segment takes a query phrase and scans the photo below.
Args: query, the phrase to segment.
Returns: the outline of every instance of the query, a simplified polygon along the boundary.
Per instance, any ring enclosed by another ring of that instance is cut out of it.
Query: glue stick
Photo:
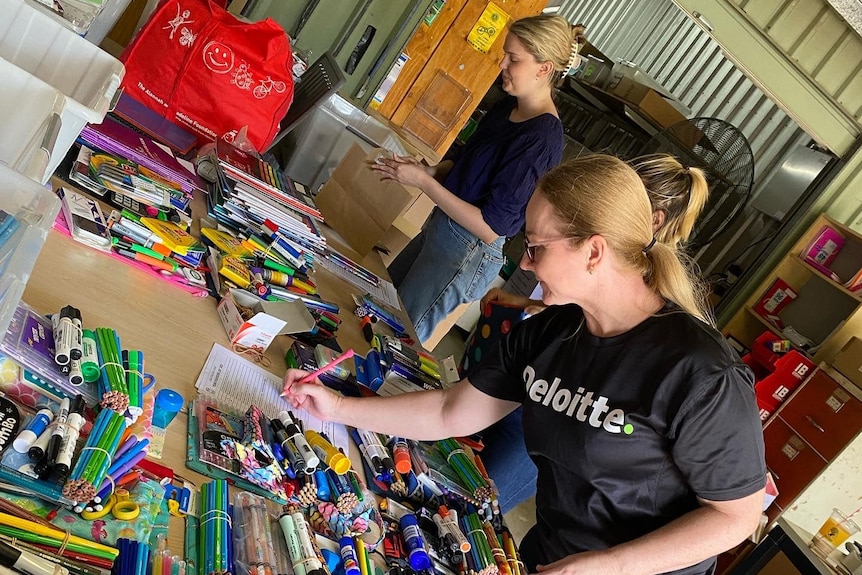
[[[322,462],[323,461],[339,475],[345,474],[350,468],[350,461],[345,455],[341,453],[329,442],[316,432],[312,430],[305,430],[305,436],[307,441]]]

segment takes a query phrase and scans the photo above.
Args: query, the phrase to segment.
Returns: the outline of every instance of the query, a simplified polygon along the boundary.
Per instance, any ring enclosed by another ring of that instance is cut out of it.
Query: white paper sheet
[[[265,415],[271,419],[276,417],[280,411],[289,410],[302,422],[304,429],[310,429],[326,435],[335,447],[343,449],[345,453],[349,453],[349,436],[345,426],[337,423],[321,421],[303,409],[294,409],[280,396],[282,385],[282,378],[275,375],[216,343],[213,347],[203,367],[195,385],[199,393],[212,399],[220,405],[230,407],[243,414],[251,404],[257,405]]]

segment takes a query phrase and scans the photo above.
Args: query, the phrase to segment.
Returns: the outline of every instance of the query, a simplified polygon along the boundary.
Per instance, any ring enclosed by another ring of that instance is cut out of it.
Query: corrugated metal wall
[[[691,117],[717,117],[729,122],[741,130],[749,141],[755,157],[755,179],[752,197],[756,197],[763,185],[781,164],[793,148],[810,143],[811,139],[798,125],[725,57],[719,45],[669,0],[564,0],[559,12],[573,23],[580,22],[586,24],[588,40],[610,57],[632,61],[672,93],[691,110]],[[706,274],[720,271],[742,253],[750,243],[771,230],[775,223],[749,208],[726,234],[724,241],[693,254]]]
[[[669,0],[564,0],[559,12],[573,22],[583,22],[587,27],[587,38],[611,58],[622,58],[635,63],[671,92],[691,110],[691,116],[717,117],[729,122],[741,130],[749,141],[755,156],[755,195],[759,184],[767,179],[792,147],[808,143],[810,139],[805,132],[725,57],[717,44]]]

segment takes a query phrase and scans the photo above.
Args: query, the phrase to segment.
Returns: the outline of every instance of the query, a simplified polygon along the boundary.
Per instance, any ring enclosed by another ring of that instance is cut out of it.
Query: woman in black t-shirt
[[[714,556],[740,542],[756,528],[762,508],[765,479],[762,436],[750,371],[742,365],[713,326],[703,298],[672,245],[656,242],[652,230],[652,211],[642,183],[633,170],[618,159],[595,154],[563,164],[542,177],[526,211],[527,250],[520,266],[534,272],[543,288],[543,303],[556,306],[520,323],[471,377],[446,390],[382,398],[345,398],[318,385],[295,383],[305,372],[290,370],[285,376],[285,394],[295,407],[304,407],[317,417],[390,434],[424,440],[467,435],[484,428],[523,404],[526,448],[537,467],[537,523],[521,544],[521,554],[530,572],[608,575],[642,573],[710,574],[714,569]]]

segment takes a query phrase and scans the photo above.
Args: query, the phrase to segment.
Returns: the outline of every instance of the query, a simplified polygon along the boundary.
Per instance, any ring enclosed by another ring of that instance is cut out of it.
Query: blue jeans
[[[460,304],[480,299],[486,292],[491,282],[497,275],[504,261],[502,253],[504,238],[500,237],[491,244],[486,244],[450,218],[439,209],[435,209],[422,230],[402,251],[389,266],[388,271],[420,340],[424,341],[429,338],[437,325],[443,320]]]
[[[499,491],[499,502],[502,514],[506,513],[536,493],[537,469],[528,454],[525,444],[522,423],[522,406],[480,433],[485,446],[480,455],[488,473]]]

